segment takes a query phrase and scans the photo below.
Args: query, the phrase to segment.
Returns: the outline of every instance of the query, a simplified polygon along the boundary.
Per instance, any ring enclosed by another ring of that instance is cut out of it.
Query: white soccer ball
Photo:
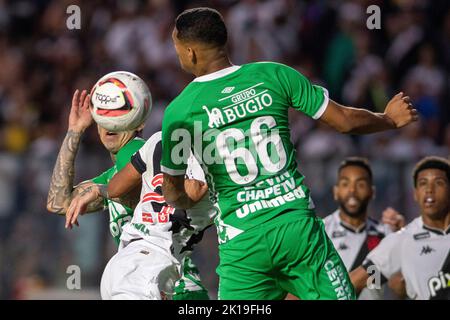
[[[108,74],[99,79],[91,91],[91,113],[94,120],[97,124],[109,131],[114,132],[134,130],[145,122],[151,110],[152,104],[152,100],[150,90],[142,79],[136,75],[132,73],[124,71],[117,71]]]

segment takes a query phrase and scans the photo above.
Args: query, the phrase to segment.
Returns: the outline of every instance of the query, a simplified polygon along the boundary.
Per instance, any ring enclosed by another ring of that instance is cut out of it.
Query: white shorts
[[[158,300],[171,298],[175,282],[180,278],[179,270],[179,266],[173,257],[169,254],[162,253],[161,250],[145,240],[138,240],[130,243],[124,248],[119,250],[110,260],[106,266],[102,276],[100,288],[101,292],[101,296],[103,300]]]

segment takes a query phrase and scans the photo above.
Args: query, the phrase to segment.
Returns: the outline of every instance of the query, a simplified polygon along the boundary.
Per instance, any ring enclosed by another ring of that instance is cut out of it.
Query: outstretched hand
[[[82,132],[91,125],[93,121],[91,113],[89,109],[90,97],[86,90],[83,90],[80,96],[80,90],[77,89],[74,93],[72,100],[71,110],[69,116],[69,124],[68,129],[77,132]]]
[[[418,120],[419,116],[417,111],[412,104],[409,96],[404,96],[403,92],[401,92],[396,95],[389,101],[387,105],[384,113],[392,122],[393,128],[400,128],[405,126],[413,122]]]

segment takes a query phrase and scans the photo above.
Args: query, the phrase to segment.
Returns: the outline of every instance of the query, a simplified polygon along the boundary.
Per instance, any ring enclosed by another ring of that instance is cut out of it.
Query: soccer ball
[[[117,71],[108,74],[99,79],[91,91],[91,107],[90,111],[95,122],[106,130],[114,132],[134,130],[146,121],[151,109],[152,103],[151,93],[144,81],[136,75],[132,73],[124,71]]]

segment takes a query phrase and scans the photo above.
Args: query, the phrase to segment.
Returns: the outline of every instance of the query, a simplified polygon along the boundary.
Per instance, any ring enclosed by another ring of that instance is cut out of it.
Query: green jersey
[[[181,300],[200,299],[202,300],[209,299],[207,291],[201,282],[198,270],[193,263],[190,257],[186,257],[185,260],[181,278],[175,284],[175,291],[174,300]],[[98,176],[92,179],[93,182],[107,185],[114,175],[128,164],[131,160],[132,156],[142,148],[146,141],[140,137],[135,137],[119,150],[116,156],[116,164]],[[123,227],[132,220],[135,210],[116,202],[106,199],[103,206],[108,207],[110,219],[110,232],[114,239],[117,245],[119,245]]]
[[[116,156],[116,164],[98,176],[92,179],[93,182],[101,184],[108,184],[114,175],[129,163],[133,154],[139,150],[145,143],[144,139],[137,137],[131,140],[124,146],[120,149]],[[108,207],[110,219],[110,232],[114,239],[117,245],[119,244],[123,226],[132,220],[134,210],[119,203],[106,199],[105,200],[104,206]]]
[[[167,108],[164,115],[162,134],[163,152],[161,164],[162,171],[172,175],[183,175],[187,167],[186,159],[192,151],[202,165],[210,191],[210,197],[219,212],[216,221],[220,243],[230,240],[237,235],[276,217],[286,213],[302,215],[311,215],[314,209],[309,190],[303,183],[304,178],[297,169],[295,150],[290,138],[290,132],[288,124],[288,108],[292,107],[315,119],[320,118],[328,104],[328,94],[325,88],[311,84],[308,79],[295,70],[283,64],[267,62],[261,62],[231,67],[194,79]]]

